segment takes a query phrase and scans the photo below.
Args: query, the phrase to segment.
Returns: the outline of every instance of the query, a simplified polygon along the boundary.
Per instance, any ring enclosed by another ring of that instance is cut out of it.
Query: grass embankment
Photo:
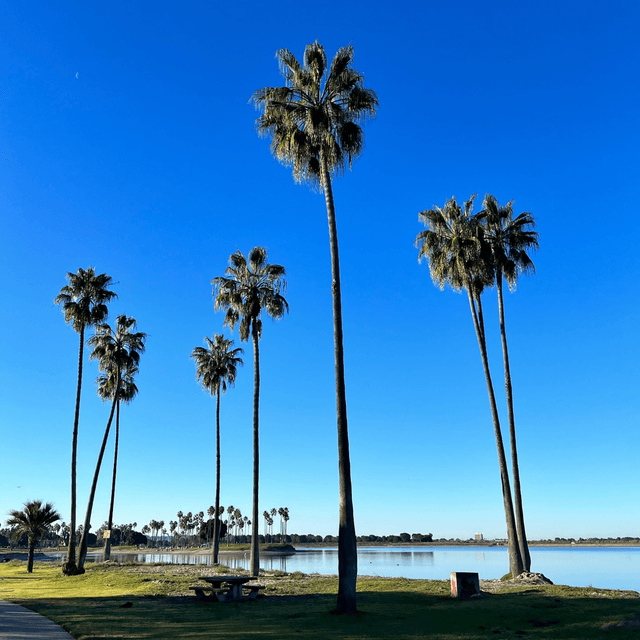
[[[437,638],[444,640],[483,640],[487,638],[537,638],[541,639],[624,638],[640,635],[640,627],[611,625],[638,620],[635,616],[640,610],[640,597],[637,593],[555,586],[515,587],[506,582],[499,591],[467,602],[450,599],[448,581],[363,578],[358,580],[358,616],[332,616],[338,578],[276,572],[261,576],[257,582],[267,587],[265,598],[234,604],[198,602],[188,589],[201,575],[211,575],[212,568],[174,565],[89,565],[84,575],[71,578],[62,576],[59,565],[37,564],[34,574],[27,574],[25,562],[11,562],[0,566],[0,598],[20,603],[54,620],[80,640],[96,640],[121,638],[153,640],[252,639],[258,636],[267,640],[320,639],[332,640]]]

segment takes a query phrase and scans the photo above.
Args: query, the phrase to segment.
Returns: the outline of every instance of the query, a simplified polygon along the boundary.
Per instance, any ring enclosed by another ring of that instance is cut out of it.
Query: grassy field
[[[80,640],[131,639],[159,640],[242,639],[289,640],[302,638],[314,640],[403,639],[435,638],[446,640],[479,640],[489,638],[571,639],[640,637],[640,596],[634,592],[571,588],[559,586],[517,586],[509,582],[491,586],[498,591],[470,601],[459,601],[449,598],[449,582],[384,578],[360,578],[358,584],[358,616],[333,616],[337,578],[276,572],[260,576],[257,582],[266,586],[264,598],[240,603],[211,603],[198,601],[187,588],[204,575],[211,575],[212,568],[172,565],[88,564],[86,575],[69,578],[62,576],[60,567],[37,562],[34,574],[26,574],[26,563],[14,561],[0,565],[0,598],[24,605],[52,619]]]

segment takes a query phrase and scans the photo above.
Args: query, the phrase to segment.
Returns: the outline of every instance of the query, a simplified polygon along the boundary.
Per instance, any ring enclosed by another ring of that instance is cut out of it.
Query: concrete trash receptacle
[[[479,577],[478,573],[464,572],[451,572],[450,576],[451,580],[451,596],[458,599],[466,599],[476,595],[480,595],[479,581]]]

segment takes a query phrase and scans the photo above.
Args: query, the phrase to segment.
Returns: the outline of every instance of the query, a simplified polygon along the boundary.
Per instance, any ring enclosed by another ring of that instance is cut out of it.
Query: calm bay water
[[[448,580],[451,571],[477,572],[481,579],[498,579],[508,571],[507,547],[365,547],[358,550],[358,575]],[[640,590],[640,547],[584,547],[572,548],[550,547],[531,547],[532,570],[543,574],[557,584],[603,588]],[[299,548],[294,555],[262,555],[260,565],[264,570],[299,571],[304,573],[337,574],[337,548]],[[181,564],[210,564],[211,559],[209,555],[140,553],[134,558],[140,562],[163,562]],[[249,569],[249,553],[242,553],[222,556],[221,560],[232,569]],[[112,558],[122,561],[134,557],[112,553]]]

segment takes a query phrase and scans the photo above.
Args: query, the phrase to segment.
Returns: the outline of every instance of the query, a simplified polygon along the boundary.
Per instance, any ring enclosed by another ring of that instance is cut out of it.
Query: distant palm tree
[[[490,255],[483,239],[483,230],[479,218],[472,216],[474,195],[464,205],[464,211],[453,198],[448,200],[443,208],[438,207],[420,212],[419,217],[428,229],[419,233],[415,243],[419,250],[419,261],[428,258],[432,279],[442,290],[447,283],[455,290],[464,289],[467,293],[481,356],[489,398],[497,448],[508,537],[510,572],[514,577],[521,574],[524,569],[518,542],[511,490],[497,406],[489,367],[481,300],[483,289],[494,282]]]
[[[280,542],[284,541],[283,540],[282,538],[284,531],[284,523],[283,525],[284,519],[283,521],[284,513],[284,509],[285,508],[281,507],[278,510],[278,514],[280,517]]]
[[[266,249],[258,246],[249,251],[248,260],[239,250],[230,256],[229,264],[223,277],[217,277],[212,280],[214,288],[215,310],[226,310],[224,324],[232,330],[238,324],[241,341],[248,341],[251,336],[253,344],[254,365],[253,436],[253,505],[252,520],[257,522],[259,517],[258,499],[259,485],[259,395],[260,385],[259,342],[262,332],[261,314],[263,310],[274,319],[281,319],[288,310],[288,303],[282,294],[286,287],[284,266],[268,263]],[[250,572],[254,576],[259,575],[259,549],[258,538],[254,535],[251,542]]]
[[[275,542],[275,536],[273,532],[273,526],[274,520],[278,512],[276,508],[275,507],[270,510],[270,516],[271,536],[271,542]]]
[[[490,249],[498,295],[499,318],[503,356],[512,463],[512,470],[516,523],[519,544],[525,571],[530,571],[531,561],[525,529],[516,439],[512,384],[506,333],[503,296],[503,277],[507,282],[510,290],[515,290],[519,273],[535,273],[535,267],[527,252],[538,248],[538,233],[533,230],[536,221],[530,212],[523,212],[514,218],[512,200],[502,207],[494,196],[486,194],[483,204],[484,210],[479,214],[484,225],[484,238]]]
[[[272,153],[285,165],[292,166],[294,180],[307,183],[324,191],[328,219],[331,257],[337,418],[340,492],[338,560],[339,582],[336,612],[350,614],[356,613],[357,547],[353,510],[344,370],[341,287],[336,217],[331,179],[343,172],[363,150],[364,134],[360,124],[375,115],[378,104],[376,93],[363,87],[364,75],[352,68],[353,50],[351,46],[339,49],[329,67],[324,48],[317,41],[306,46],[303,66],[289,50],[281,49],[276,53],[285,82],[285,87],[269,87],[258,90],[252,96],[254,104],[264,112],[255,122],[259,135],[270,136]]]
[[[109,514],[107,524],[107,535],[105,539],[104,556],[105,561],[110,560],[111,540],[111,532],[113,524],[113,517],[115,494],[119,444],[120,422],[120,404],[122,400],[128,404],[134,399],[138,392],[134,379],[138,372],[138,366],[132,363],[122,372],[120,381],[119,396],[116,403],[116,424],[114,456]],[[113,399],[117,383],[115,376],[115,369],[100,375],[96,381],[98,385],[98,394],[104,401]]]
[[[77,494],[76,490],[77,464],[77,448],[80,402],[81,394],[85,332],[87,328],[104,322],[108,315],[107,304],[118,295],[108,289],[113,283],[111,277],[106,274],[96,275],[93,266],[86,270],[79,268],[76,273],[67,273],[68,284],[63,287],[55,298],[54,303],[61,306],[67,323],[72,325],[74,329],[79,335],[78,373],[72,444],[71,469],[71,517],[69,525],[72,533],[76,531]],[[76,558],[76,541],[74,534],[69,536],[69,546],[66,560],[63,566],[63,573],[67,575],[75,575],[77,571]]]
[[[36,544],[47,532],[52,524],[61,519],[60,514],[56,511],[51,503],[46,503],[44,507],[41,500],[25,502],[23,511],[16,510],[12,510],[8,513],[10,517],[7,522],[8,527],[16,527],[16,533],[20,535],[27,534],[28,538],[28,553],[27,572],[32,574],[34,561],[34,552]]]
[[[97,462],[89,497],[80,546],[78,566],[78,572],[84,572],[92,510],[101,466],[120,390],[122,372],[138,365],[141,353],[145,350],[146,333],[135,332],[137,324],[134,318],[121,315],[116,318],[116,331],[112,330],[108,324],[99,325],[94,336],[89,341],[89,345],[94,347],[89,359],[97,359],[99,363],[99,370],[104,373],[115,372],[116,387],[109,416]]]
[[[214,514],[218,513],[217,512],[214,507],[213,505],[210,505],[207,510],[207,514],[210,520],[214,518]],[[207,542],[208,544],[210,537],[209,539],[210,534],[212,537],[212,530],[208,523],[207,524]],[[212,551],[213,549],[213,538],[212,540]],[[213,527],[215,528],[215,518]]]
[[[220,419],[220,403],[221,393],[226,393],[227,385],[234,386],[238,366],[243,366],[243,361],[240,357],[244,350],[240,348],[233,349],[233,340],[227,339],[221,334],[214,334],[213,340],[205,336],[205,343],[208,347],[197,347],[193,349],[191,356],[196,361],[196,378],[209,393],[216,396],[216,473],[215,506],[211,506],[207,512],[210,517],[215,514],[212,550],[212,564],[218,564],[219,544],[219,520],[217,515],[220,504],[220,474],[221,470]]]
[[[232,532],[232,529],[234,525],[233,518],[233,514],[235,510],[234,505],[229,505],[226,510],[229,517],[224,523],[227,525],[227,546],[229,546],[230,540],[230,536]]]

